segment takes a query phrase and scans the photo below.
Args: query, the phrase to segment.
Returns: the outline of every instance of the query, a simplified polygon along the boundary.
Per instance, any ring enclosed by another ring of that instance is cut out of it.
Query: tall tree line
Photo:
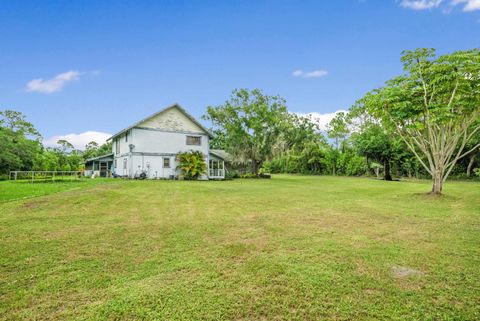
[[[19,170],[49,170],[68,171],[82,169],[83,162],[89,158],[109,153],[111,152],[111,144],[104,144],[100,146],[95,142],[91,142],[85,146],[84,150],[75,149],[73,145],[65,140],[59,140],[56,147],[44,147],[42,143],[42,137],[33,124],[27,121],[25,116],[20,112],[6,109],[0,112],[0,178],[6,178],[10,171]]]
[[[211,123],[215,136],[210,147],[224,149],[233,156],[234,165],[258,175],[261,172],[342,175],[374,175],[388,181],[398,177],[430,177],[432,181],[432,194],[441,194],[444,182],[451,176],[470,177],[474,175],[480,176],[480,49],[474,49],[438,56],[433,48],[402,52],[401,58],[404,68],[404,74],[387,81],[385,85],[369,92],[352,106],[347,113],[338,113],[324,132],[308,118],[289,112],[283,97],[266,95],[259,89],[250,90],[242,89],[234,90],[228,100],[218,106],[209,106],[203,118]],[[0,175],[4,175],[11,170],[79,170],[86,159],[111,152],[111,145],[107,144],[100,146],[94,142],[88,143],[83,151],[77,150],[68,141],[59,141],[57,147],[43,147],[39,133],[22,113],[11,110],[0,111]]]
[[[250,91],[246,89],[235,90],[224,104],[208,107],[204,118],[212,123],[214,132],[218,135],[214,142],[216,148],[223,148],[230,152],[236,162],[250,168],[255,175],[262,171],[277,172],[346,175],[381,174],[387,182],[397,176],[432,177],[432,194],[440,194],[447,178],[452,175],[469,177],[473,173],[479,173],[480,161],[480,49],[461,51],[437,57],[435,49],[419,49],[403,52],[401,58],[405,73],[386,82],[384,86],[368,93],[351,107],[347,114],[339,113],[330,123],[326,132],[322,132],[308,119],[288,112],[285,100],[278,96],[269,96],[257,89]]]

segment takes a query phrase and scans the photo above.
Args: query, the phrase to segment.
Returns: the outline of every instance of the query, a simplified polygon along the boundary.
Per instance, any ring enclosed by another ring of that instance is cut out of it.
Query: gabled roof
[[[159,115],[164,112],[173,108],[177,108],[180,111],[195,124],[208,134],[209,137],[213,137],[212,133],[199,122],[182,107],[177,103],[174,104],[159,111],[141,120],[126,128],[115,134],[106,141],[108,141],[116,137],[133,128],[137,127],[144,122],[153,118]]]

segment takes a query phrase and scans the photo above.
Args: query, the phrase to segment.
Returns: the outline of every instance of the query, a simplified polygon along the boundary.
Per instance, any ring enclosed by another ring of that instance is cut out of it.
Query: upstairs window
[[[126,131],[125,136],[125,142],[128,142],[128,139],[129,131]]]
[[[117,139],[115,139],[115,150],[116,154],[119,154],[120,152],[120,141],[117,137]]]
[[[201,136],[186,136],[186,144],[189,145],[201,145]]]
[[[163,160],[163,167],[166,168],[170,168],[170,158],[164,157]]]

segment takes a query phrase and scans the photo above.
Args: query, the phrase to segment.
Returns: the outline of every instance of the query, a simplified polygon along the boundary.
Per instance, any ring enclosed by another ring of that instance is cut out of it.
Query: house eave
[[[100,159],[110,157],[112,157],[112,161],[113,159],[113,153],[108,153],[110,154],[106,154],[99,156],[87,159],[84,161],[87,162],[94,161]]]

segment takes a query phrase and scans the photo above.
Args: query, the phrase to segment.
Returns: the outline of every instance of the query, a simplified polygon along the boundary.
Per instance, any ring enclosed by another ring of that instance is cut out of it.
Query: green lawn
[[[269,180],[239,180],[220,182],[154,181],[133,181],[115,180],[86,183],[77,188],[35,198],[0,203],[0,319],[11,320],[152,320],[314,320],[323,319],[480,320],[480,183],[453,182],[446,184],[444,198],[433,198],[424,194],[430,187],[429,182],[386,182],[363,178],[278,176]],[[30,188],[24,184],[0,183],[0,196],[7,188]],[[397,274],[407,268],[416,273],[409,276]]]
[[[36,181],[32,183],[26,180],[20,181],[0,181],[0,203],[9,201],[29,198],[46,195],[62,191],[79,189],[103,183],[111,182],[113,180],[103,179],[88,179],[90,178],[72,179],[67,177],[63,180],[57,180],[56,182],[48,181]]]

